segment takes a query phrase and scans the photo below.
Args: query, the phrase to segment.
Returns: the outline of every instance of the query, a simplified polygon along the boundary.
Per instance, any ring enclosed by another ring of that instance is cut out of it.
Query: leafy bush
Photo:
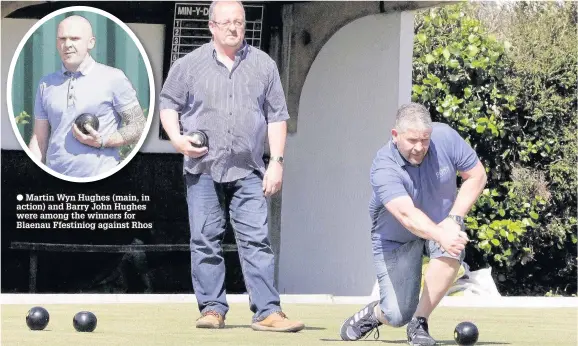
[[[451,124],[477,151],[488,173],[487,187],[467,217],[468,230],[473,241],[470,247],[472,267],[492,266],[503,294],[543,294],[554,291],[558,294],[576,294],[576,160],[578,153],[576,141],[576,74],[577,56],[575,23],[571,5],[513,3],[507,12],[502,9],[501,16],[508,16],[507,27],[493,26],[501,40],[489,35],[483,22],[473,16],[476,4],[460,4],[427,10],[416,14],[413,69],[413,100],[425,104],[435,120]]]
[[[17,125],[24,125],[29,124],[31,120],[31,116],[25,111],[22,111],[19,115],[15,117],[15,121]]]

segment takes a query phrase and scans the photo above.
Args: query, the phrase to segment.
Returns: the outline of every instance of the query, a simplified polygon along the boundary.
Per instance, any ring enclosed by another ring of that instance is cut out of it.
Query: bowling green
[[[251,314],[246,304],[232,304],[226,321],[227,327],[221,330],[194,329],[194,321],[199,316],[194,303],[174,304],[148,304],[42,305],[50,312],[50,322],[45,331],[29,331],[25,323],[25,316],[31,305],[2,305],[1,316],[1,345],[41,345],[45,346],[80,345],[233,345],[329,345],[341,343],[339,336],[339,328],[344,319],[358,310],[362,306],[352,305],[341,305],[285,304],[284,309],[289,317],[302,320],[307,326],[304,331],[294,334],[254,332],[250,327]],[[542,345],[577,346],[577,311],[573,308],[536,309],[532,308],[449,308],[441,307],[430,318],[430,331],[441,345],[454,345],[453,330],[456,324],[466,320],[473,321],[480,329],[480,338],[477,345]],[[375,342],[372,335],[364,341],[375,345],[405,345],[405,328],[381,327],[379,339]],[[99,322],[94,333],[77,333],[72,326],[72,319],[75,313],[82,310],[89,310],[96,314]]]

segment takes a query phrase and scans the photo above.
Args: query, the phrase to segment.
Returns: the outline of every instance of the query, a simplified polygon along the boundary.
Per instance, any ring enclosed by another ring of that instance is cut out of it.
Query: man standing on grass
[[[268,215],[266,198],[278,192],[282,184],[283,160],[288,114],[278,71],[274,61],[265,53],[247,44],[244,39],[245,27],[245,13],[241,2],[212,2],[209,11],[209,27],[214,39],[176,61],[170,70],[162,90],[160,100],[160,115],[163,126],[175,148],[184,155],[184,173],[189,211],[192,280],[201,316],[196,323],[197,328],[224,328],[226,315],[229,309],[224,285],[225,267],[221,244],[226,227],[226,214],[229,214],[237,242],[241,265],[250,300],[250,309],[254,313],[251,327],[258,331],[296,332],[305,328],[303,323],[291,320],[282,312],[279,294],[274,286],[274,257],[268,237]],[[208,135],[209,147],[198,148],[190,144],[195,140],[189,135],[194,131],[203,131]],[[268,135],[271,157],[267,168],[263,161],[265,135]],[[179,113],[183,131],[182,135],[179,126]]]
[[[398,327],[407,325],[407,337],[410,345],[430,346],[437,344],[429,333],[428,318],[452,284],[465,254],[464,249],[468,240],[464,225],[464,218],[483,190],[487,179],[484,167],[471,147],[456,131],[444,124],[432,122],[428,110],[422,105],[412,103],[403,106],[398,110],[391,140],[379,150],[373,162],[370,177],[373,193],[370,208],[372,223],[371,231],[374,260],[380,291],[380,300],[372,302],[344,322],[340,331],[341,339],[348,341],[358,340],[382,324]],[[431,258],[424,280],[423,292],[420,299],[420,286],[422,271],[422,256],[425,252]],[[464,181],[458,193],[456,176],[458,172]]]

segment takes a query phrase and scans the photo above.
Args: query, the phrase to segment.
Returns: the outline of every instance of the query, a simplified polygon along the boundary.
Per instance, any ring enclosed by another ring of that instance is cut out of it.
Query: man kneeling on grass
[[[407,337],[410,345],[435,345],[435,341],[429,334],[427,319],[452,284],[465,254],[464,250],[468,239],[465,229],[463,219],[483,190],[487,179],[485,170],[473,149],[456,131],[444,124],[432,122],[428,110],[422,105],[411,103],[400,108],[397,113],[395,127],[392,131],[392,140],[379,150],[373,162],[370,176],[373,194],[370,204],[370,213],[372,220],[372,241],[374,260],[380,291],[380,301],[372,302],[344,322],[340,331],[341,339],[348,341],[358,340],[383,324],[395,327],[407,326]],[[422,297],[419,297],[422,269],[422,256],[425,252],[431,260],[425,275]],[[464,181],[458,193],[456,176],[458,172]]]

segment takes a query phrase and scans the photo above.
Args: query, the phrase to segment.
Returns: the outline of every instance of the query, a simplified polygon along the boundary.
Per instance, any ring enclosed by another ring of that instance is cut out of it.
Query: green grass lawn
[[[24,320],[30,305],[2,305],[1,316],[1,345],[40,345],[44,346],[79,345],[126,345],[130,346],[153,345],[326,345],[341,343],[338,332],[342,321],[362,307],[354,305],[330,305],[286,304],[283,309],[292,318],[301,320],[306,323],[306,329],[296,334],[257,332],[250,329],[251,313],[246,304],[233,304],[226,320],[227,328],[220,330],[206,330],[194,328],[194,321],[199,315],[195,304],[101,304],[97,305],[43,305],[50,312],[50,323],[44,331],[29,331]],[[543,309],[439,308],[430,318],[430,332],[440,345],[454,345],[453,331],[456,324],[465,320],[475,322],[480,331],[479,345],[542,345],[577,346],[577,310],[572,308]],[[72,326],[72,319],[75,313],[82,310],[89,310],[96,314],[99,322],[94,333],[77,333]],[[363,341],[378,344],[405,344],[405,328],[380,327],[380,339],[376,341],[371,337]]]

